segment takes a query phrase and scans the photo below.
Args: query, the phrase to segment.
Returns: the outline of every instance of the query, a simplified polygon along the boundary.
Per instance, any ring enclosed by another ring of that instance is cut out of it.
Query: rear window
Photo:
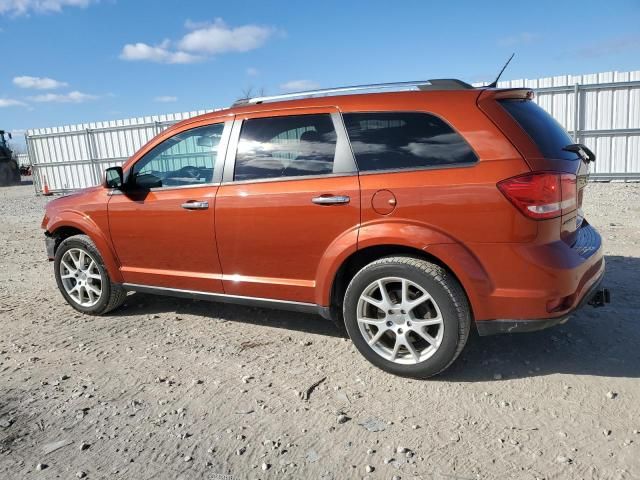
[[[534,102],[530,100],[514,99],[506,99],[499,102],[531,138],[545,158],[573,160],[579,160],[578,154],[572,152],[564,151],[563,147],[575,143],[561,125],[549,114]]]
[[[407,169],[427,167],[440,167],[463,164],[472,164],[477,161],[477,157],[465,140],[446,123],[434,115],[416,112],[377,112],[373,113],[347,113],[343,116],[359,171],[370,171],[394,169]]]

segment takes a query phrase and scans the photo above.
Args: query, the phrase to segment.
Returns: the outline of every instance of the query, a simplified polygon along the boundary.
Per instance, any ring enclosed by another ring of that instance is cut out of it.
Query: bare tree
[[[250,87],[243,88],[241,91],[242,95],[238,100],[243,100],[258,96],[264,96],[265,94],[265,88],[263,87],[258,88],[260,89],[256,89],[252,86],[248,86]]]

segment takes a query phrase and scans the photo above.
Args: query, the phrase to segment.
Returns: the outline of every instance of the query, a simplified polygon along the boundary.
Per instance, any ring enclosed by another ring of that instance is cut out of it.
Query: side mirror
[[[12,135],[9,131],[8,133],[8,138],[11,139],[12,139]]]
[[[123,170],[121,166],[106,168],[105,177],[105,187],[108,188],[122,189],[123,183]]]

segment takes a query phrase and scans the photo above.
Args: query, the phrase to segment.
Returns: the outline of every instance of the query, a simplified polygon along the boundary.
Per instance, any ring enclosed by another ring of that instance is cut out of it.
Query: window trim
[[[228,119],[223,121],[218,121],[206,124],[191,127],[179,131],[157,143],[150,148],[127,169],[126,178],[125,183],[129,183],[133,172],[136,165],[141,161],[154,149],[158,146],[174,137],[196,129],[209,127],[221,124],[223,124],[223,129],[221,139],[218,148],[218,152],[213,167],[213,174],[210,182],[189,185],[167,186],[150,188],[149,191],[154,192],[161,192],[179,189],[185,189],[207,187],[221,184],[225,159],[228,152],[229,143],[233,123],[233,119]]]
[[[367,175],[387,173],[397,173],[417,171],[462,168],[470,168],[476,166],[480,161],[480,157],[472,145],[459,130],[454,127],[449,121],[438,114],[430,111],[420,110],[359,110],[351,111],[341,112],[341,120],[346,133],[352,155],[359,175]],[[404,113],[418,113],[433,116],[440,120],[448,126],[463,139],[473,153],[476,159],[474,163],[462,163],[447,165],[429,165],[407,168],[395,168],[372,170],[361,170],[357,164],[357,159],[351,143],[343,116],[351,114],[379,114]]]
[[[289,181],[299,181],[335,177],[353,176],[358,174],[357,167],[342,117],[337,109],[331,109],[310,113],[299,113],[293,110],[277,110],[268,112],[272,114],[265,116],[261,115],[256,117],[250,116],[240,119],[235,119],[231,132],[230,140],[227,149],[221,185],[263,183]],[[237,154],[237,150],[244,121],[308,115],[321,115],[324,114],[330,115],[336,134],[336,147],[332,172],[327,174],[273,177],[257,179],[235,180],[234,176]]]

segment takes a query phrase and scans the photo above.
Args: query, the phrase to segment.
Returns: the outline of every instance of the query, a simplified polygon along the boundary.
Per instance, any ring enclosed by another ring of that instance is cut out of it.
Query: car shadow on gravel
[[[249,307],[231,304],[186,299],[138,293],[129,296],[124,306],[108,315],[116,316],[165,314],[174,311],[176,316],[185,315],[196,315],[209,318],[277,328],[333,337],[347,337],[346,332],[339,328],[332,322],[316,315],[272,309]]]
[[[640,300],[640,258],[609,256],[607,260],[607,273],[603,285],[611,289],[613,304],[598,309],[586,306],[573,315],[566,324],[538,332],[479,337],[473,328],[468,342],[459,359],[436,379],[442,381],[476,382],[481,381],[497,381],[558,373],[615,377],[640,378]],[[117,316],[166,314],[170,312],[177,315],[186,314],[335,337],[347,337],[346,332],[329,321],[318,316],[300,313],[136,293],[131,295],[124,306],[111,314]]]
[[[602,308],[584,307],[574,314],[566,324],[538,332],[480,337],[474,332],[458,361],[437,379],[444,381],[460,381],[464,382],[495,381],[546,375],[555,373],[612,377],[640,378],[640,287],[640,258],[631,257],[607,256],[607,272],[602,285],[612,289],[612,303]]]

